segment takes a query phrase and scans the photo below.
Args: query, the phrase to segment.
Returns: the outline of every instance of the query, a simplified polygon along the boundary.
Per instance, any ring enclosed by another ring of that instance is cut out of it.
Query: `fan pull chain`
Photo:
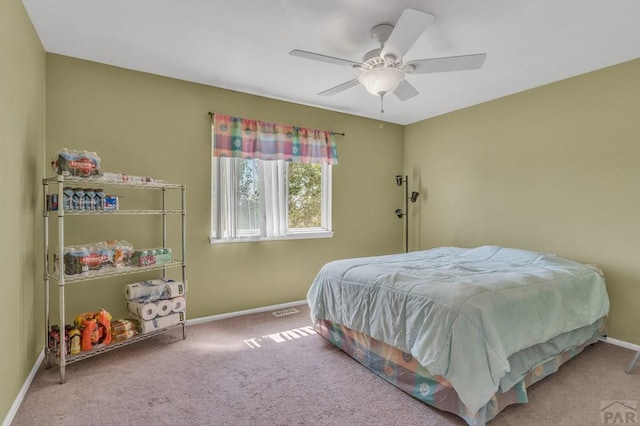
[[[383,103],[384,93],[381,93],[380,96],[381,103],[380,112],[380,121],[379,128],[383,129],[382,119],[384,112],[384,108]]]

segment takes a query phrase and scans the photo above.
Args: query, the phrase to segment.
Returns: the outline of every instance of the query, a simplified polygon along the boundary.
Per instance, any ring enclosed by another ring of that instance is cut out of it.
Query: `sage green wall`
[[[40,254],[42,221],[40,191],[44,160],[45,104],[45,53],[21,2],[17,0],[0,0],[0,111],[0,144],[2,148],[3,164],[0,170],[0,197],[3,207],[0,211],[0,268],[2,272],[2,297],[0,301],[0,335],[2,339],[0,371],[0,418],[5,418],[43,347],[44,336],[41,283],[42,271]]]
[[[102,159],[102,170],[148,175],[187,185],[188,235],[188,317],[195,318],[305,299],[309,285],[320,267],[328,261],[340,258],[402,252],[402,224],[392,212],[402,204],[402,193],[395,184],[394,176],[402,172],[403,126],[385,123],[382,129],[377,121],[157,76],[47,53],[47,158],[62,147],[98,151]],[[210,155],[211,133],[209,111],[224,113],[256,119],[345,132],[345,137],[338,136],[339,165],[333,168],[333,238],[323,239],[211,245],[208,240],[210,229]],[[125,239],[141,247],[159,240],[157,224],[136,221],[131,217],[101,218],[85,217],[81,223],[83,229],[79,234],[67,233],[70,244],[106,239]],[[120,290],[123,283],[139,279],[135,276],[119,282],[92,282],[68,288],[69,300],[68,315],[104,307],[117,316],[125,314],[124,298]],[[122,201],[122,205],[136,201],[128,194]]]
[[[551,252],[583,262],[599,264],[605,270],[611,303],[609,329],[611,337],[640,344],[640,122],[640,59],[625,63],[417,123],[405,128],[405,169],[426,196],[413,211],[413,248],[428,248],[445,245],[468,247],[491,244]]]

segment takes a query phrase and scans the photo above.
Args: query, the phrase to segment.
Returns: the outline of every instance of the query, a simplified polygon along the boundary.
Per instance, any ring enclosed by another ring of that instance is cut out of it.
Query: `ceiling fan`
[[[434,18],[431,14],[406,7],[402,13],[396,25],[384,24],[377,25],[370,30],[371,38],[380,43],[380,47],[365,53],[361,62],[357,62],[311,52],[295,49],[291,51],[290,55],[323,62],[351,67],[362,71],[358,77],[321,92],[317,95],[332,96],[357,85],[362,84],[372,95],[383,97],[388,93],[392,92],[403,102],[419,94],[418,92],[405,78],[407,74],[418,74],[478,69],[484,64],[486,53],[467,55],[417,60],[404,63],[403,57]]]

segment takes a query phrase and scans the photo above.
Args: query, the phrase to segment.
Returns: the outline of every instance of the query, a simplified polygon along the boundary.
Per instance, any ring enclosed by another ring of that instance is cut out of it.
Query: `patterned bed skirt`
[[[587,346],[596,342],[598,338],[597,334],[582,345],[564,352],[535,367],[520,381],[504,393],[496,393],[486,405],[473,416],[460,400],[452,386],[444,377],[432,375],[410,355],[361,333],[322,319],[316,321],[315,328],[318,333],[376,374],[410,395],[436,408],[453,413],[461,417],[470,425],[484,425],[506,407],[512,404],[528,402],[526,388],[558,370],[559,366],[581,352]]]

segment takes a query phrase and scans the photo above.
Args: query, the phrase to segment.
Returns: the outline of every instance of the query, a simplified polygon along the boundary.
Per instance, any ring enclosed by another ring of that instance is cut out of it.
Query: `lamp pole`
[[[408,176],[404,176],[405,196],[404,198],[405,202],[405,208],[404,212],[405,224],[405,253],[408,253],[409,247],[409,233],[408,210],[408,199],[409,201],[408,192]]]
[[[396,209],[395,213],[398,218],[404,218],[405,220],[404,228],[405,232],[405,253],[408,253],[409,249],[409,233],[408,210],[408,203],[410,199],[413,204],[418,200],[419,192],[414,191],[411,193],[411,197],[409,197],[408,184],[408,176],[396,175],[395,177],[397,186],[405,185],[404,210],[400,209]]]

